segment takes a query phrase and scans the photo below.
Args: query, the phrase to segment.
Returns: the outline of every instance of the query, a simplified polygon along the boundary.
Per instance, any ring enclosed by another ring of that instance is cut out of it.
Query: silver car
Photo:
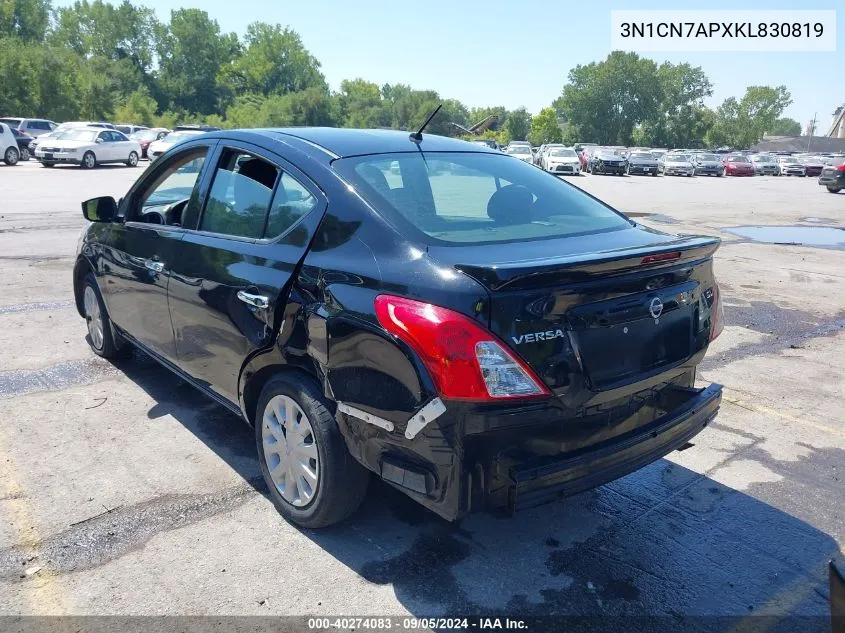
[[[691,177],[695,175],[695,167],[689,155],[685,154],[668,154],[663,158],[662,165],[662,170],[665,175],[669,176],[674,175]]]

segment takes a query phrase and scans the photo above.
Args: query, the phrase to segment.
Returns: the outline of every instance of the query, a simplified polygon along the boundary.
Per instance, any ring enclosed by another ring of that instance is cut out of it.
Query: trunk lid
[[[684,363],[708,345],[713,288],[712,257],[720,242],[719,238],[669,235],[637,225],[628,229],[557,239],[466,247],[431,248],[437,259],[451,258],[451,264],[486,287],[490,297],[490,329],[531,366],[548,387],[559,396],[581,385],[591,392],[610,390],[641,381]]]

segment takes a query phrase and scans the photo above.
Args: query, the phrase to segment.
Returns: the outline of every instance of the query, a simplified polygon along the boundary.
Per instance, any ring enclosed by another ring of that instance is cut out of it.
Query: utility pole
[[[816,124],[817,112],[815,112],[814,117],[811,123],[808,137],[807,152],[809,154],[811,140],[814,133]]]

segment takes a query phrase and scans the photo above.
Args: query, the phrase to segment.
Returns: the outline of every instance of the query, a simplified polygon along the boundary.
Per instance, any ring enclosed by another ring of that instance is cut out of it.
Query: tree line
[[[502,142],[528,139],[534,143],[591,141],[604,144],[696,147],[717,145],[748,146],[766,133],[798,134],[799,123],[779,117],[792,100],[785,87],[751,86],[741,98],[730,98],[713,111],[702,102],[712,94],[712,85],[702,69],[685,64],[656,63],[633,53],[613,52],[603,61],[572,68],[560,97],[533,117],[523,108],[508,110],[502,106],[473,108],[429,90],[416,89],[406,84],[377,84],[358,77],[342,81],[338,91],[331,90],[318,62],[292,28],[254,21],[243,36],[226,31],[202,9],[174,9],[167,23],[160,21],[152,9],[123,0],[119,5],[99,0],[79,0],[69,7],[53,7],[50,0],[0,0],[0,114],[67,120],[102,120],[168,127],[184,121],[230,127],[322,125],[347,127],[413,129],[439,104],[444,105],[428,128],[433,133],[457,135],[453,122],[466,127],[492,114],[499,116],[499,129],[482,134]]]

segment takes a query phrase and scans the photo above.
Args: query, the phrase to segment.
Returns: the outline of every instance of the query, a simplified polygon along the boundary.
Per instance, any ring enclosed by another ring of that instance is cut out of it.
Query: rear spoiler
[[[538,288],[589,280],[594,277],[625,273],[646,268],[660,268],[698,261],[712,257],[722,241],[718,237],[682,236],[675,240],[649,245],[630,247],[620,249],[534,260],[484,264],[456,264],[455,268],[468,275],[491,290]]]

